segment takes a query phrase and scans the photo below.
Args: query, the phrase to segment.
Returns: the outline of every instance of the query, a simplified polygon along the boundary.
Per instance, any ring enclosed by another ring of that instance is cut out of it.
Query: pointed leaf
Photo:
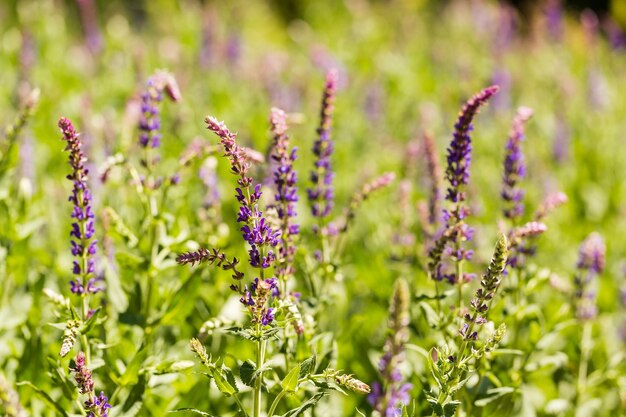
[[[315,395],[305,402],[299,407],[288,412],[281,417],[296,417],[302,414],[307,410],[315,405],[322,398],[327,394],[323,392],[320,392],[315,394]]]
[[[314,355],[310,357],[301,362],[300,365],[299,378],[303,378],[311,374],[315,370],[316,362],[316,356]]]
[[[44,401],[54,408],[59,415],[66,417],[68,417],[68,415],[64,408],[49,396],[46,392],[35,386],[32,382],[28,381],[22,381],[15,384],[21,386],[27,386],[34,390],[37,395],[41,397]]]
[[[295,392],[298,384],[298,378],[300,371],[301,367],[299,364],[295,367],[288,373],[280,384],[284,391],[289,392]]]
[[[208,417],[214,417],[214,416],[210,414],[194,408],[181,408],[177,409],[168,411],[170,413],[185,412],[189,412],[203,416]]]

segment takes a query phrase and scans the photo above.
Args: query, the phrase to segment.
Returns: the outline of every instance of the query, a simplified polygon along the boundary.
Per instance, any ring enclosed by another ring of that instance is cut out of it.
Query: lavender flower
[[[313,148],[313,152],[316,157],[315,168],[311,173],[311,180],[313,187],[307,190],[309,202],[310,202],[313,216],[323,219],[329,215],[333,207],[333,200],[334,196],[332,184],[334,175],[331,169],[330,158],[333,151],[333,143],[331,139],[332,117],[334,106],[335,94],[337,86],[337,74],[336,70],[332,70],[327,73],[325,86],[322,100],[320,125],[317,130],[319,137],[315,143]]]
[[[552,40],[557,42],[561,41],[563,33],[563,11],[562,0],[548,0],[547,5],[545,11],[546,23],[549,36]]]
[[[82,151],[82,143],[70,120],[64,117],[59,120],[58,125],[63,134],[63,138],[67,143],[65,150],[69,151],[69,162],[73,172],[67,177],[73,184],[72,194],[69,198],[73,205],[72,216],[73,220],[71,234],[71,251],[74,258],[72,271],[77,280],[71,280],[71,291],[76,295],[93,294],[101,290],[96,284],[103,279],[95,276],[95,265],[94,258],[97,248],[97,240],[94,239],[95,229],[94,214],[92,208],[92,199],[88,184],[88,171],[84,165],[87,160]]]
[[[539,207],[534,214],[534,219],[539,220],[543,219],[557,208],[564,204],[568,201],[567,195],[562,192],[555,192],[547,195]]]
[[[410,401],[409,393],[412,388],[412,384],[404,382],[398,366],[404,361],[404,346],[408,339],[410,291],[407,282],[400,278],[395,283],[389,311],[389,335],[385,343],[385,353],[379,361],[379,370],[383,380],[383,384],[376,382],[372,383],[372,391],[368,397],[368,401],[374,408],[386,417],[401,417],[402,407]]]
[[[575,289],[574,295],[576,307],[576,315],[578,319],[583,320],[593,319],[597,314],[597,308],[595,302],[595,291],[590,288],[594,277],[601,274],[604,270],[605,266],[605,255],[606,249],[602,237],[597,233],[591,233],[583,242],[580,247],[577,265],[578,272],[575,277],[574,281]]]
[[[108,411],[111,407],[103,391],[97,397],[94,392],[94,384],[91,371],[87,368],[85,355],[83,352],[79,352],[75,359],[74,367],[69,367],[70,371],[74,373],[75,380],[78,385],[79,394],[86,394],[88,397],[83,404],[88,417],[108,417]]]
[[[160,132],[161,128],[159,113],[159,105],[162,101],[164,92],[173,101],[179,101],[181,98],[179,89],[173,75],[163,71],[159,71],[148,79],[145,92],[141,95],[141,116],[139,124],[139,128],[141,132],[139,139],[140,145],[144,148],[159,148],[162,136]],[[152,164],[154,161],[146,161],[147,164]]]
[[[532,242],[533,239],[542,234],[547,230],[547,226],[540,222],[533,221],[525,224],[525,225],[512,229],[508,236],[509,242],[509,255],[507,264],[513,268],[519,268],[525,263],[526,257],[534,255],[536,251],[536,247]]]
[[[522,201],[524,196],[524,191],[518,187],[518,182],[525,177],[526,170],[524,162],[524,157],[521,148],[521,143],[524,139],[525,135],[524,128],[525,123],[532,117],[532,109],[525,107],[520,107],[517,111],[506,146],[504,162],[503,187],[501,193],[505,206],[503,211],[504,216],[516,222],[524,213],[524,206]]]
[[[244,224],[240,230],[245,241],[249,243],[249,262],[251,266],[260,269],[261,279],[257,278],[253,284],[243,286],[240,280],[230,288],[238,292],[241,296],[241,301],[249,310],[255,323],[267,325],[273,321],[273,310],[266,307],[268,297],[275,289],[275,278],[264,279],[264,270],[273,265],[275,258],[274,248],[279,244],[280,232],[273,230],[258,208],[258,204],[261,197],[261,184],[256,184],[253,189],[253,180],[248,174],[250,167],[246,151],[235,142],[236,134],[231,133],[224,123],[218,121],[213,117],[209,116],[205,119],[208,128],[220,138],[220,142],[231,165],[231,172],[239,177],[237,181],[236,198],[240,205],[237,221]],[[269,283],[273,280],[274,284]]]
[[[472,252],[460,247],[460,242],[472,239],[473,231],[463,220],[469,215],[469,209],[461,204],[466,198],[464,187],[469,183],[471,155],[471,140],[470,133],[473,129],[472,122],[479,110],[498,90],[499,86],[492,86],[483,90],[468,100],[461,110],[452,139],[447,151],[447,165],[445,176],[449,184],[445,198],[455,206],[450,210],[443,210],[443,217],[446,223],[445,228],[437,238],[429,252],[429,269],[432,278],[438,281],[446,279],[451,283],[466,281],[467,276],[458,276],[454,274],[447,274],[443,272],[442,255],[446,252],[458,262],[471,259]],[[455,243],[456,249],[446,251],[446,246],[451,243]]]
[[[289,149],[289,138],[286,133],[286,116],[283,110],[272,108],[270,118],[271,129],[274,136],[274,141],[271,158],[276,164],[273,174],[273,180],[275,188],[274,204],[280,221],[281,231],[279,254],[277,265],[277,275],[283,284],[286,277],[294,273],[293,258],[296,249],[293,242],[294,238],[299,232],[299,225],[292,220],[297,216],[295,205],[298,200],[296,184],[297,176],[293,164],[297,156],[297,148]],[[284,294],[285,287],[282,292]]]
[[[468,100],[459,114],[459,118],[455,126],[455,131],[453,135],[453,139],[448,149],[446,177],[450,184],[445,198],[451,202],[456,203],[464,201],[466,196],[462,188],[469,183],[471,155],[471,140],[470,133],[473,129],[472,123],[473,119],[482,105],[486,104],[491,97],[496,94],[499,88],[498,86],[492,86],[483,90]]]

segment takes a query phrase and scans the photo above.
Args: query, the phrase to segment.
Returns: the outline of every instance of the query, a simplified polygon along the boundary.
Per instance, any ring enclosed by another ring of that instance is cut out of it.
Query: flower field
[[[568,8],[564,1],[548,0],[518,9],[503,1],[194,1],[9,0],[0,4],[0,303],[0,416],[122,417],[179,415],[224,417],[457,416],[626,416],[626,148],[623,144],[626,127],[626,57],[625,10],[614,0],[610,12]]]

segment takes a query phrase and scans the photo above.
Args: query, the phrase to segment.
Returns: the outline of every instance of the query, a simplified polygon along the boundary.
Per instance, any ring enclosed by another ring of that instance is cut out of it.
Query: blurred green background
[[[397,171],[400,181],[364,205],[351,232],[333,324],[338,346],[337,368],[348,369],[366,382],[377,379],[375,354],[383,344],[388,300],[395,277],[406,276],[418,293],[426,278],[421,269],[397,260],[394,237],[419,221],[415,203],[429,198],[424,159],[407,151],[424,130],[434,134],[442,161],[460,105],[475,92],[491,83],[501,84],[502,92],[475,122],[472,178],[469,192],[474,214],[469,222],[476,227],[476,260],[486,263],[502,220],[500,190],[504,145],[516,107],[524,105],[535,109],[524,145],[529,173],[524,183],[530,213],[548,192],[566,192],[570,202],[548,220],[548,232],[540,241],[536,269],[553,278],[569,281],[576,262],[578,243],[593,230],[606,237],[609,267],[599,286],[598,302],[605,331],[598,335],[608,352],[618,349],[616,321],[620,314],[619,288],[624,284],[626,174],[624,170],[626,119],[626,79],[625,2],[563,2],[525,2],[519,11],[502,2],[482,1],[197,1],[6,1],[0,2],[0,123],[8,126],[28,91],[35,86],[41,90],[41,102],[13,157],[14,176],[5,178],[0,199],[10,214],[2,223],[1,273],[4,277],[0,301],[0,367],[10,381],[33,380],[55,392],[43,370],[47,354],[55,354],[61,333],[48,325],[51,310],[39,293],[45,285],[66,294],[70,271],[67,166],[55,120],[64,115],[75,121],[85,138],[94,173],[116,151],[136,159],[136,102],[147,78],[159,67],[173,72],[179,83],[184,101],[163,106],[163,172],[175,171],[178,156],[194,138],[215,142],[202,123],[208,113],[226,121],[242,143],[266,154],[270,143],[267,122],[270,106],[279,106],[292,115],[291,138],[301,153],[297,163],[302,191],[307,183],[324,72],[337,67],[340,79],[334,127],[337,212],[349,201],[351,192],[367,178],[384,171]],[[183,173],[182,186],[171,191],[171,211],[178,216],[174,229],[203,244],[227,246],[239,256],[245,251],[237,241],[232,184],[224,161],[220,161],[218,190],[223,199],[217,230],[207,230],[197,218],[205,194],[195,166]],[[170,332],[159,349],[165,357],[190,358],[186,342],[208,318],[219,315],[228,296],[228,274],[207,272],[187,313],[163,332]],[[158,415],[160,410],[190,405],[226,412],[228,406],[210,405],[221,397],[205,398],[194,374],[155,383],[144,415]],[[106,186],[94,181],[96,207],[113,206],[129,221],[142,216],[121,177],[114,177]],[[353,415],[355,405],[367,410],[365,399],[332,397],[327,415]],[[26,387],[18,391],[34,415],[51,415]],[[404,178],[413,184],[410,207],[400,206],[397,184]],[[412,342],[427,349],[435,343],[416,322]],[[541,296],[541,301],[552,308],[569,301],[555,290]],[[299,211],[305,231],[312,225],[302,193]],[[226,342],[214,343],[217,352],[233,350]],[[122,276],[122,287],[131,286],[132,276]],[[106,298],[113,307],[118,301],[110,290]],[[597,13],[580,14],[586,6],[596,7]],[[172,279],[189,271],[172,270]],[[554,7],[563,13],[555,21]]]

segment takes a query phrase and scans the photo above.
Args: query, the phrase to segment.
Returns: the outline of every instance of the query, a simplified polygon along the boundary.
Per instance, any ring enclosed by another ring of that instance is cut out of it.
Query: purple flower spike
[[[498,92],[499,87],[494,85],[481,91],[466,102],[461,111],[457,122],[454,127],[453,139],[447,150],[447,167],[445,173],[445,177],[449,184],[445,199],[452,203],[452,209],[443,209],[444,230],[439,233],[429,252],[429,268],[431,277],[439,282],[445,279],[451,283],[462,283],[469,279],[469,275],[458,277],[454,274],[445,273],[442,262],[443,254],[447,255],[457,262],[471,259],[472,253],[460,247],[460,242],[472,240],[473,234],[473,228],[469,227],[463,220],[469,215],[469,209],[461,203],[466,199],[464,188],[469,182],[471,155],[471,140],[470,133],[473,128],[472,123],[475,116],[483,105]],[[454,245],[454,249],[446,249],[450,245]]]
[[[313,216],[320,218],[325,218],[332,212],[334,195],[332,184],[334,175],[331,168],[330,160],[333,150],[333,143],[331,139],[332,119],[338,76],[336,70],[332,70],[327,73],[325,86],[322,100],[320,125],[317,130],[319,136],[313,147],[313,152],[316,157],[314,165],[314,169],[311,173],[311,180],[313,187],[307,190],[309,200]]]
[[[378,367],[383,383],[372,382],[372,391],[368,397],[368,402],[379,412],[386,417],[402,416],[402,407],[410,402],[410,392],[412,385],[408,383],[403,383],[403,377],[399,368],[405,358],[405,344],[408,339],[410,292],[407,282],[400,278],[395,284],[389,311],[389,335],[384,345],[385,353],[379,361]]]
[[[591,287],[594,277],[601,274],[604,270],[605,264],[606,249],[602,237],[597,233],[591,233],[583,242],[580,247],[577,265],[578,272],[574,280],[575,289],[576,313],[577,318],[581,320],[589,320],[595,318],[597,314],[597,309],[595,301],[595,291]]]
[[[446,199],[454,203],[460,202],[465,200],[465,194],[462,190],[462,186],[469,184],[471,155],[471,140],[470,133],[473,129],[472,123],[473,119],[483,105],[499,90],[499,86],[492,86],[483,90],[468,100],[460,112],[453,136],[453,139],[448,149],[446,177],[450,185],[447,192]]]
[[[78,295],[95,293],[101,290],[95,283],[94,277],[95,267],[93,258],[97,250],[97,242],[94,238],[94,216],[92,206],[92,199],[88,184],[88,171],[84,165],[87,160],[82,151],[82,143],[77,132],[69,119],[63,117],[57,123],[63,134],[63,138],[67,144],[65,150],[69,151],[69,163],[73,172],[66,177],[73,183],[73,189],[69,199],[73,206],[71,217],[73,218],[72,229],[70,233],[71,252],[74,257],[72,271],[76,278],[70,282],[72,292]]]
[[[249,243],[249,262],[251,266],[263,270],[271,267],[276,260],[275,249],[280,240],[280,232],[272,229],[269,223],[258,208],[258,204],[262,194],[260,184],[253,185],[253,179],[247,174],[250,168],[249,153],[236,143],[236,135],[229,130],[224,123],[209,115],[205,120],[208,129],[213,132],[220,138],[220,142],[231,165],[231,172],[238,177],[235,197],[240,204],[237,221],[244,224],[240,229],[245,241]],[[259,283],[258,279],[248,288],[239,284],[230,287],[241,295],[241,301],[251,313],[253,322],[268,326],[273,320],[273,312],[266,308],[267,299],[276,286],[275,280],[266,280]]]
[[[287,126],[285,112],[273,107],[270,117],[270,123],[274,138],[274,143],[271,158],[277,164],[273,173],[273,179],[275,190],[274,203],[280,223],[281,232],[277,270],[277,274],[281,280],[294,273],[293,258],[295,253],[294,238],[299,232],[299,226],[292,220],[297,216],[295,204],[298,200],[296,183],[297,177],[293,164],[297,156],[297,148],[290,149],[289,138],[286,133]]]
[[[512,220],[517,220],[524,214],[524,205],[522,201],[524,196],[524,191],[517,186],[519,181],[525,177],[525,170],[524,157],[521,148],[521,143],[525,138],[524,124],[531,118],[533,113],[532,109],[525,107],[520,107],[517,111],[505,150],[503,185],[501,196],[505,202],[504,216]]]
[[[181,98],[177,83],[172,75],[163,71],[159,71],[147,81],[146,89],[141,96],[141,117],[139,123],[140,135],[139,139],[140,145],[144,148],[157,148],[160,146],[161,134],[161,126],[159,114],[159,106],[163,98],[163,92],[173,101],[179,101]]]

